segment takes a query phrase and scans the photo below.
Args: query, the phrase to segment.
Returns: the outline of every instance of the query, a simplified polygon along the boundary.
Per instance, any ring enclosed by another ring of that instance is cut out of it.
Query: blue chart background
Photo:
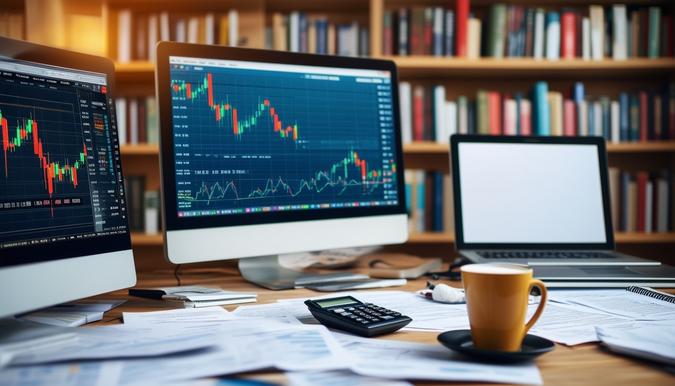
[[[391,117],[392,111],[390,85],[368,83],[356,82],[356,78],[341,76],[339,81],[307,79],[305,74],[210,67],[173,66],[171,72],[172,81],[191,82],[193,93],[197,85],[202,85],[208,71],[212,73],[214,104],[228,103],[238,110],[238,121],[251,116],[264,99],[268,99],[282,122],[282,128],[296,124],[298,128],[298,140],[283,138],[273,131],[272,116],[265,110],[257,124],[238,137],[234,135],[230,114],[217,123],[215,112],[209,107],[207,92],[188,101],[184,93],[172,92],[178,212],[197,210],[232,210],[273,206],[360,203],[378,201],[378,205],[396,205],[396,182],[364,191],[363,186],[329,187],[318,193],[313,189],[307,189],[294,197],[282,192],[261,197],[250,198],[249,194],[257,189],[264,189],[270,179],[277,183],[281,177],[295,193],[303,183],[322,171],[329,171],[333,164],[342,160],[353,150],[368,163],[368,170],[382,170],[384,164],[387,169],[393,160],[394,133],[391,121],[381,124],[381,115]],[[349,166],[349,176],[360,183],[360,174],[357,168]],[[384,86],[386,94],[385,103],[378,103],[378,90],[382,94]],[[210,201],[200,189],[205,185],[212,192]],[[222,188],[229,187],[225,192],[213,188],[217,185]],[[236,186],[237,196],[231,186]]]

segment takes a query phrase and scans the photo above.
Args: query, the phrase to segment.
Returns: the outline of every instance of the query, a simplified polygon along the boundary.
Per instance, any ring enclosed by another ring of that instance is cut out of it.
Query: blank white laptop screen
[[[576,243],[607,243],[603,205],[603,200],[598,147],[594,145],[533,143],[529,144],[499,143],[458,143],[458,150],[460,187],[464,243]]]

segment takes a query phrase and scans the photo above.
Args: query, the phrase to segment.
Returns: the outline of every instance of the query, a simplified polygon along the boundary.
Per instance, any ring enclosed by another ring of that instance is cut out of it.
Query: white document
[[[291,372],[286,374],[290,386],[315,386],[319,385],[324,386],[413,386],[407,382],[362,376],[349,371],[318,371],[316,372]]]
[[[345,349],[354,359],[354,364],[350,369],[359,374],[367,376],[394,379],[414,379],[440,381],[489,382],[539,385],[544,384],[539,371],[534,363],[510,365],[494,365],[463,361],[460,357],[438,344],[432,345],[386,340],[377,340],[360,338],[339,334],[338,339]]]
[[[293,318],[305,324],[318,324],[318,321],[312,316],[307,307],[303,302],[293,298],[294,301],[286,301],[275,303],[257,305],[241,306],[234,310],[232,314],[239,318]]]
[[[236,317],[221,307],[208,307],[206,308],[191,308],[177,309],[149,312],[124,312],[123,315],[124,324],[128,326],[154,326],[158,328],[168,325],[173,325],[179,323],[191,323],[189,324],[204,323],[216,324],[226,320],[231,320]]]
[[[540,319],[534,326],[529,333],[543,337],[565,345],[574,345],[597,341],[597,336],[595,332],[595,326],[611,326],[624,324],[631,321],[628,319],[611,315],[590,309],[562,304],[556,304],[552,302],[548,302]],[[538,305],[530,305],[528,309],[528,319],[535,311]]]
[[[601,294],[594,296],[585,296],[580,298],[567,300],[571,303],[584,306],[611,314],[630,318],[636,320],[652,321],[665,320],[675,321],[675,304],[646,296],[623,290],[615,294]]]
[[[666,324],[642,323],[634,324],[631,328],[619,327],[598,327],[597,332],[599,340],[611,350],[620,353],[663,363],[671,366],[675,366],[675,327],[671,321]]]

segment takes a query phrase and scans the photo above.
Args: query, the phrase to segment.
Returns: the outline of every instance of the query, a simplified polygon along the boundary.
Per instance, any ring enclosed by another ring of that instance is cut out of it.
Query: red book
[[[532,134],[531,125],[531,102],[528,100],[521,100],[520,109],[520,135],[524,135],[524,136]]]
[[[639,135],[640,141],[648,141],[648,134],[649,130],[648,125],[648,96],[647,92],[641,91],[639,94],[639,129]]]
[[[497,92],[489,92],[488,97],[489,131],[490,135],[499,135],[502,133],[501,126],[502,122],[501,113],[501,107],[500,94]]]
[[[575,136],[577,132],[576,125],[576,112],[574,100],[568,99],[564,101],[564,105],[563,110],[564,110],[563,121],[563,134],[566,136]]]
[[[468,24],[470,4],[470,0],[456,0],[456,33],[455,31],[456,38],[456,56],[461,57],[467,57],[468,48]]]
[[[428,8],[425,11],[423,33],[423,55],[431,55],[433,51],[433,11]]]
[[[416,86],[414,90],[413,103],[413,140],[418,141],[423,140],[424,126],[424,89],[420,86]]]
[[[636,232],[645,232],[646,218],[646,195],[648,176],[647,172],[638,172],[637,175],[637,217]]]
[[[576,42],[577,38],[576,23],[576,14],[572,11],[563,11],[561,18],[561,57],[564,59],[573,59],[576,54]]]

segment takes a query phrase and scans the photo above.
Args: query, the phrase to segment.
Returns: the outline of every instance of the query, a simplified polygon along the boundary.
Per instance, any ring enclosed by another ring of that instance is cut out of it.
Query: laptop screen
[[[603,149],[595,143],[566,143],[528,142],[513,143],[472,141],[457,143],[456,165],[459,183],[456,189],[461,204],[460,217],[462,244],[513,245],[517,244],[532,245],[605,245],[612,242],[605,211],[602,179],[606,177]]]

